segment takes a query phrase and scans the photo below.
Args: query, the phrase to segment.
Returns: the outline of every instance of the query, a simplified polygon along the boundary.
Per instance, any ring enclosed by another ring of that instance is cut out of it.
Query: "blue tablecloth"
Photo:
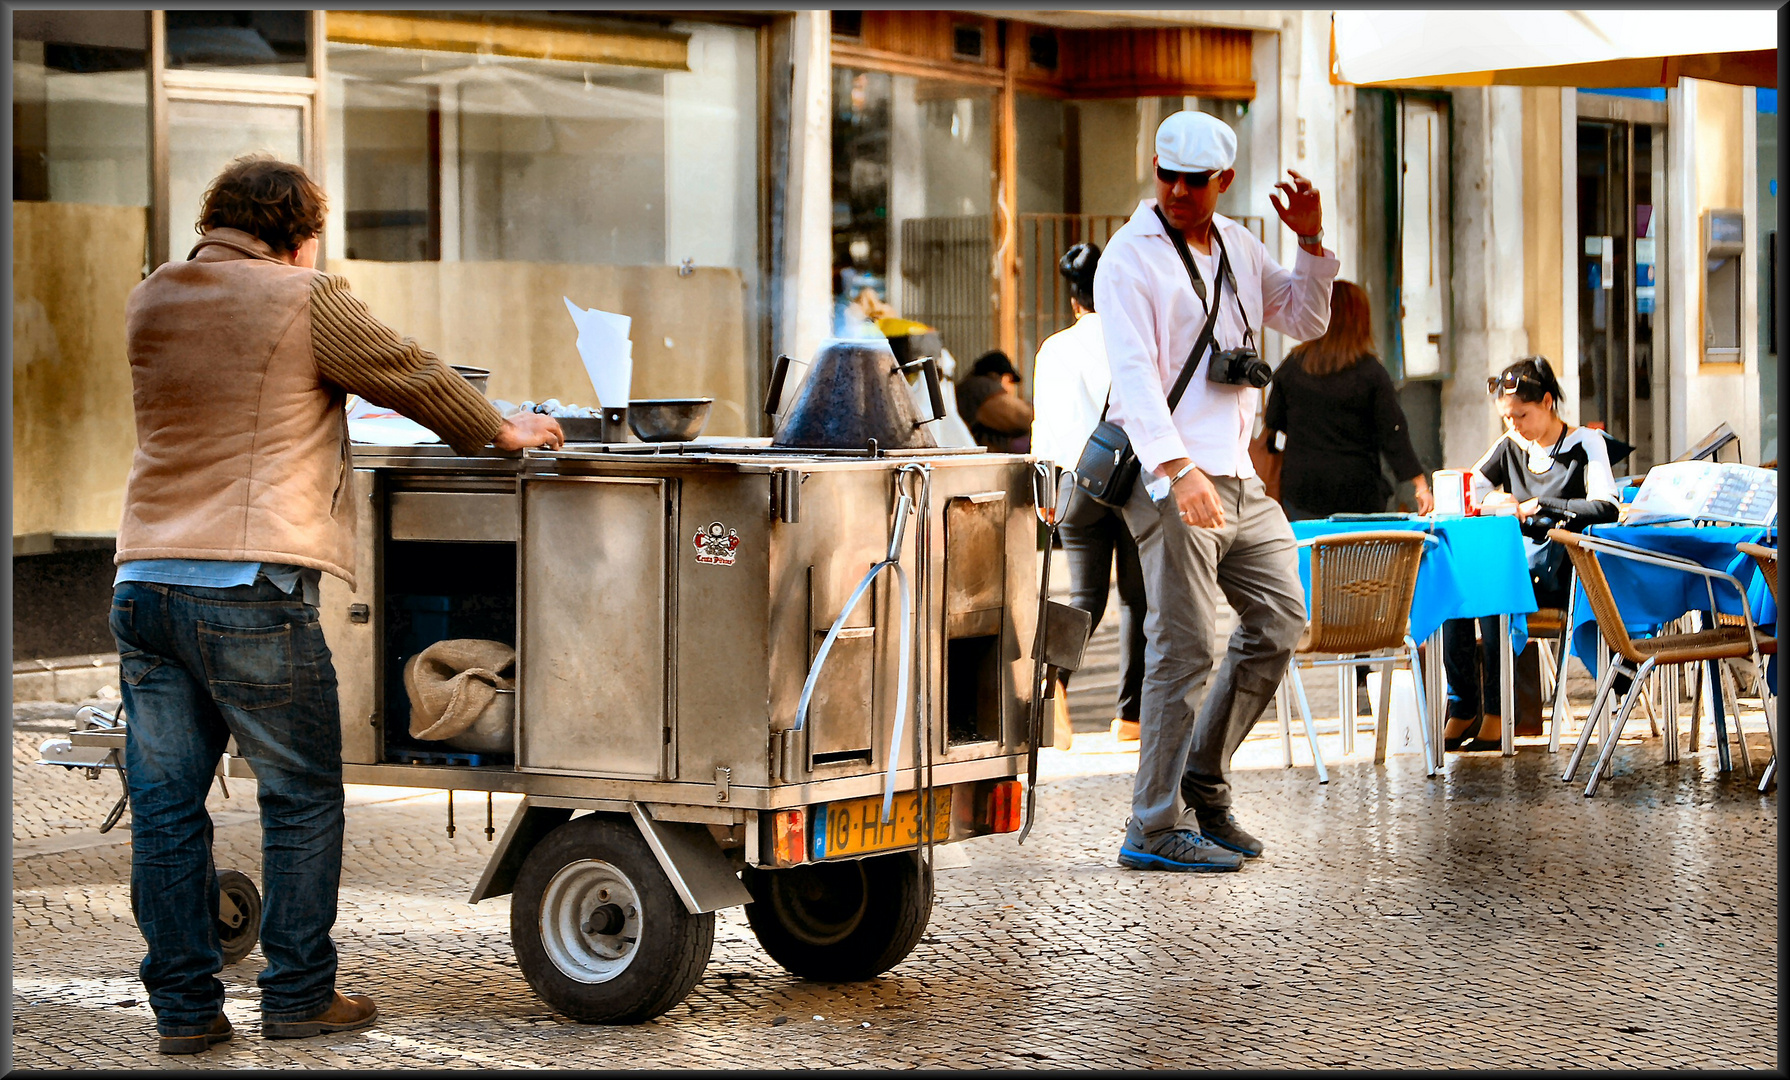
[[[1420,566],[1411,613],[1411,635],[1421,643],[1447,619],[1526,614],[1537,610],[1521,534],[1514,516],[1475,517],[1416,518],[1401,520],[1310,520],[1291,523],[1294,534],[1299,541],[1339,533],[1384,530],[1426,531],[1439,541],[1427,549]],[[1527,642],[1526,619],[1511,619],[1512,648],[1520,652]],[[1300,550],[1299,571],[1310,604],[1310,553],[1308,548]]]
[[[1735,548],[1741,541],[1776,547],[1776,530],[1749,526],[1714,526],[1706,527],[1601,525],[1589,528],[1588,534],[1663,554],[1687,558],[1703,566],[1731,574],[1743,583],[1754,619],[1764,628],[1776,624],[1776,605],[1767,583],[1753,559]],[[1611,557],[1600,557],[1600,563],[1629,633],[1644,636],[1690,611],[1709,610],[1707,579],[1682,571]],[[1573,652],[1594,671],[1598,640],[1594,615],[1581,587],[1575,587]],[[1717,607],[1722,614],[1741,615],[1741,605],[1734,586],[1718,579],[1714,584]],[[1773,657],[1770,675],[1775,690],[1775,662]]]

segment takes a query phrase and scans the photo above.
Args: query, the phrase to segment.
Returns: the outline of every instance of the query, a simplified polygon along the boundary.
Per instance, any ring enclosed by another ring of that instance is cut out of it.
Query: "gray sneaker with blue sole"
[[[1128,869],[1179,872],[1233,872],[1239,870],[1243,862],[1243,856],[1213,843],[1199,833],[1178,828],[1141,843],[1134,842],[1129,836],[1122,845],[1118,859],[1119,865]]]

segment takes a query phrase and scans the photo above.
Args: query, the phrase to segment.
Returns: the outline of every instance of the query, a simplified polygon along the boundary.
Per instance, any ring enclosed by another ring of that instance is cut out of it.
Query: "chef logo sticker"
[[[726,566],[734,564],[740,540],[736,531],[717,521],[698,531],[693,538],[697,563]]]

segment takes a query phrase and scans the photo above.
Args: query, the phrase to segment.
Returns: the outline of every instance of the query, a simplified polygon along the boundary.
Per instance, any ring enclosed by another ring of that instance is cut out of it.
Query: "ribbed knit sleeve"
[[[430,428],[459,453],[469,453],[489,443],[502,426],[502,418],[488,401],[438,358],[377,320],[360,300],[351,294],[347,280],[337,275],[318,275],[311,302],[313,350],[321,373],[332,382],[374,404],[395,411]]]

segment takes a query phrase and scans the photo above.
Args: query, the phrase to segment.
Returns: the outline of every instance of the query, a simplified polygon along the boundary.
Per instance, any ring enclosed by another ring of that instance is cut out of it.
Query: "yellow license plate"
[[[879,796],[834,802],[815,807],[812,850],[814,859],[842,857],[912,846],[919,841],[921,827],[918,792],[901,792],[894,796],[889,821],[882,821],[883,798]],[[932,797],[931,841],[942,842],[948,838],[951,818],[951,788],[934,789]]]

